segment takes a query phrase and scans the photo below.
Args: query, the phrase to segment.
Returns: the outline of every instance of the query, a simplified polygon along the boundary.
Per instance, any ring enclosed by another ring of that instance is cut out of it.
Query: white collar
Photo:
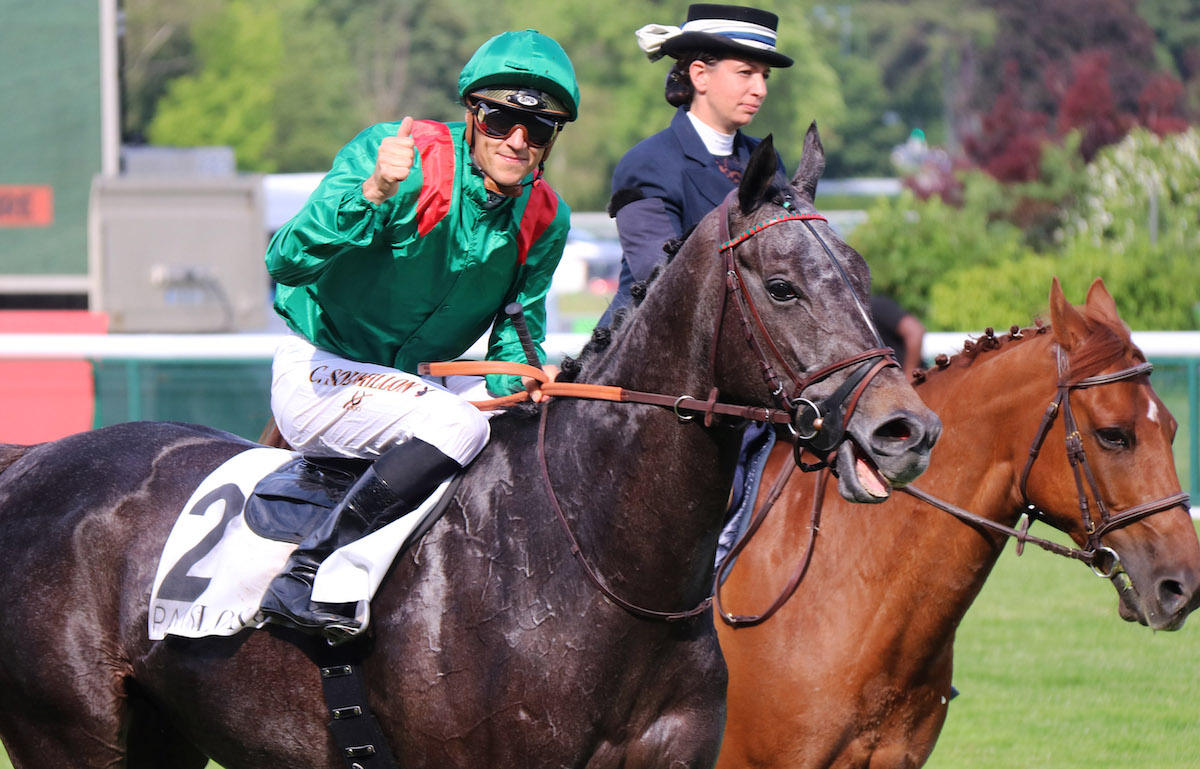
[[[717,131],[696,117],[689,110],[685,113],[704,144],[711,155],[719,157],[725,157],[733,154],[733,145],[736,134],[725,134]]]

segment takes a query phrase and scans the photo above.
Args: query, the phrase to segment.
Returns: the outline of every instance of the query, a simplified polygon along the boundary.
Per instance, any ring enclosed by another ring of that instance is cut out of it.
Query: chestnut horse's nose
[[[1164,616],[1172,617],[1178,614],[1188,614],[1200,604],[1200,589],[1196,575],[1190,573],[1187,577],[1179,578],[1168,576],[1161,577],[1155,584],[1155,597]]]

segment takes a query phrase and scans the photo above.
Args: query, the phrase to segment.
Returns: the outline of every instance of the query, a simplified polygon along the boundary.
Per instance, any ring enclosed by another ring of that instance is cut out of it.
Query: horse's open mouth
[[[837,452],[842,470],[841,480],[843,495],[848,499],[852,498],[860,502],[881,501],[890,497],[891,484],[882,476],[874,462],[870,458],[857,444],[853,439],[843,441]],[[850,468],[854,469],[852,473],[845,472]],[[850,497],[845,494],[846,490],[851,492]]]

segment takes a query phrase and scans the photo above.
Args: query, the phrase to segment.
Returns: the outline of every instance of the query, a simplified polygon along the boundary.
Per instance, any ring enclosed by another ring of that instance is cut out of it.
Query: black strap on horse
[[[319,640],[310,647],[310,656],[319,668],[325,701],[330,714],[329,730],[338,748],[338,752],[348,769],[397,769],[397,764],[382,730],[370,708],[362,668],[362,658],[356,642],[332,645]]]
[[[721,562],[716,573],[713,593],[716,612],[725,623],[733,627],[751,627],[763,623],[777,612],[792,596],[807,572],[812,560],[816,538],[819,531],[822,506],[828,477],[828,467],[819,471],[816,480],[808,540],[802,560],[796,566],[786,586],[763,613],[755,615],[734,615],[724,609],[721,597],[721,587],[735,560],[757,531],[780,496],[797,465],[793,463],[785,465],[771,488],[765,501],[755,512],[754,516],[745,533]]]

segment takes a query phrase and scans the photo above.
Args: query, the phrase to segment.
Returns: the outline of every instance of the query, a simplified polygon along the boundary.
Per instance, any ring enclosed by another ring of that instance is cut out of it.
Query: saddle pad
[[[244,506],[260,479],[300,456],[287,450],[259,447],[235,455],[211,473],[192,494],[180,514],[164,546],[150,597],[148,625],[150,640],[162,640],[168,635],[194,638],[233,635],[249,627],[261,627],[266,621],[257,610],[270,581],[283,569],[296,544],[265,538],[251,530],[244,518]],[[399,550],[442,498],[453,480],[446,481],[414,511],[329,555],[317,572],[313,593],[314,601],[357,604],[356,615],[364,631],[369,621],[369,603]]]

